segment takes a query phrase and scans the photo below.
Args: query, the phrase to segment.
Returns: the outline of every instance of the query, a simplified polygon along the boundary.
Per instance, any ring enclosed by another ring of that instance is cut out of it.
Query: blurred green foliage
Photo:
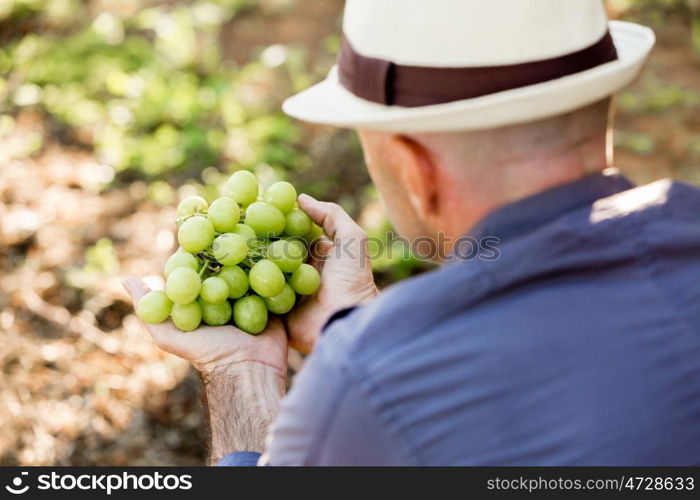
[[[65,135],[94,148],[99,160],[120,171],[129,170],[148,177],[157,177],[176,169],[185,168],[191,174],[212,165],[234,163],[243,168],[265,163],[285,168],[296,168],[306,159],[297,147],[301,136],[297,128],[279,112],[279,103],[268,83],[276,80],[291,86],[291,79],[270,78],[269,72],[283,72],[257,60],[240,68],[222,60],[218,40],[222,26],[250,4],[250,0],[207,0],[184,4],[166,4],[149,6],[150,2],[130,2],[132,8],[121,15],[118,11],[90,12],[90,5],[76,0],[18,0],[0,3],[0,21],[4,24],[32,21],[32,31],[11,40],[0,51],[0,89],[5,95],[0,112],[7,114],[24,107],[37,107],[63,128]],[[283,66],[287,59],[286,49],[280,48],[279,66]]]
[[[38,112],[49,125],[50,139],[92,150],[100,162],[117,172],[108,188],[146,179],[146,197],[159,204],[174,204],[179,196],[196,192],[213,199],[217,187],[233,169],[247,168],[255,171],[265,184],[284,177],[316,197],[337,201],[356,216],[377,196],[364,173],[347,175],[359,169],[360,152],[355,138],[341,133],[324,138],[318,135],[313,137],[280,112],[281,99],[309,85],[327,69],[323,63],[312,68],[303,45],[273,45],[250,50],[252,58],[240,65],[222,55],[222,31],[240,16],[260,7],[258,0],[130,0],[118,3],[100,0],[0,0],[0,136],[13,128],[15,116],[26,110]],[[618,99],[623,110],[637,114],[657,114],[697,105],[700,100],[697,90],[647,78],[639,91],[622,93]],[[699,0],[607,0],[608,7],[647,24],[663,23],[669,12],[691,13],[695,45],[700,48]],[[392,281],[417,271],[417,260],[404,258],[402,244],[386,239],[388,222],[366,228],[378,247],[373,265]],[[649,155],[659,148],[650,135],[631,131],[618,134],[616,144],[641,155]],[[38,132],[30,132],[25,138],[22,155],[40,154],[45,138]],[[318,48],[327,55],[338,50],[339,36],[329,36]],[[321,163],[313,148],[325,140],[334,154]],[[697,157],[697,144],[692,144],[693,157]],[[344,162],[351,167],[335,167]]]
[[[336,200],[357,217],[366,202],[377,198],[363,171],[358,189],[340,187],[340,171],[310,172],[309,139],[298,125],[279,111],[282,99],[314,82],[327,69],[322,63],[317,75],[311,70],[305,48],[292,44],[253,48],[250,60],[240,66],[221,53],[222,32],[235,17],[260,7],[256,0],[197,0],[193,2],[142,0],[110,3],[91,0],[0,0],[0,121],[0,135],[13,127],[15,116],[24,111],[38,111],[49,126],[52,140],[93,150],[98,160],[117,172],[107,189],[145,179],[147,199],[160,204],[175,204],[178,197],[196,192],[211,199],[230,171],[241,168],[253,169],[265,184],[287,177],[303,190],[319,198]],[[396,243],[384,242],[389,225],[385,222],[370,231],[376,243],[374,266],[390,282],[414,272],[418,261],[403,259]],[[102,240],[85,251],[86,268],[74,272],[75,281],[82,281],[90,271],[113,271],[110,240]],[[331,163],[343,155],[359,169],[361,154],[355,137],[327,146],[337,152]],[[40,132],[27,138],[24,155],[39,154],[43,145]],[[320,49],[327,55],[338,51],[339,36],[325,38]]]

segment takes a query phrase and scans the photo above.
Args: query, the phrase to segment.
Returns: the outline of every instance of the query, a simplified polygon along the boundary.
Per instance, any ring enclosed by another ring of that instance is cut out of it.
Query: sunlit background
[[[332,64],[339,42],[341,0],[152,0],[0,0],[0,464],[123,465],[202,464],[204,448],[197,378],[182,361],[157,351],[139,326],[120,284],[121,275],[154,276],[174,247],[174,205],[184,196],[196,193],[212,198],[218,185],[235,169],[251,168],[266,182],[285,178],[313,196],[341,203],[372,235],[383,239],[389,226],[362,164],[360,149],[353,132],[301,125],[280,114],[281,99],[320,79]],[[669,176],[700,184],[700,0],[617,0],[608,2],[611,17],[638,21],[654,27],[659,40],[646,71],[633,87],[619,95],[615,141],[617,165],[639,183]],[[375,259],[374,267],[382,286],[426,269],[416,261],[399,260],[396,253]],[[303,361],[294,356],[292,373]]]

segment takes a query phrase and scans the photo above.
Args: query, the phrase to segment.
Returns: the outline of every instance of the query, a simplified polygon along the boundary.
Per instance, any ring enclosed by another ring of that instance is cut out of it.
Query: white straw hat
[[[571,111],[613,94],[628,84],[637,76],[656,39],[649,28],[627,22],[609,21],[601,0],[347,0],[343,21],[344,41],[339,60],[325,80],[286,100],[282,108],[288,115],[307,121],[338,126],[402,132],[433,132],[487,128],[535,120]]]

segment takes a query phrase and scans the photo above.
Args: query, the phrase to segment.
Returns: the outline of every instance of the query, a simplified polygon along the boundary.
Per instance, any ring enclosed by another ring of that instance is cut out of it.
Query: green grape
[[[320,275],[314,267],[308,264],[302,264],[299,268],[294,271],[289,279],[289,283],[295,292],[301,295],[310,295],[316,292],[320,284]]]
[[[296,201],[297,193],[294,187],[289,182],[276,182],[269,187],[265,192],[263,196],[264,201],[275,207],[284,214],[285,214],[292,210]]]
[[[259,186],[256,177],[249,171],[241,170],[236,172],[229,178],[224,191],[226,196],[233,199],[242,206],[248,205],[256,201],[259,193]]]
[[[176,327],[182,331],[191,331],[196,329],[200,325],[202,318],[202,312],[198,302],[191,302],[186,304],[174,304],[171,313],[171,318]]]
[[[178,241],[181,247],[186,251],[192,253],[197,253],[202,251],[211,245],[215,235],[214,227],[210,221],[205,216],[194,216],[184,221],[178,231]]]
[[[273,313],[278,314],[284,314],[290,311],[293,307],[295,303],[296,297],[294,290],[292,289],[290,285],[285,283],[282,292],[275,296],[264,298],[268,310]]]
[[[248,253],[248,246],[245,239],[237,234],[230,233],[226,233],[216,237],[212,245],[212,251],[217,261],[224,265],[235,265],[243,261]]]
[[[235,303],[233,309],[233,316],[235,325],[242,330],[251,334],[257,334],[263,331],[267,324],[268,316],[266,304],[261,297],[255,295],[251,295],[238,299]]]
[[[246,212],[245,224],[251,227],[255,232],[259,236],[267,238],[277,236],[284,230],[285,224],[285,217],[276,207],[264,202],[256,202],[247,207]]]
[[[284,275],[278,266],[270,260],[263,259],[257,262],[251,269],[249,275],[249,282],[252,289],[258,294],[263,297],[269,297],[277,295],[282,292],[285,282]]]
[[[305,212],[297,208],[295,208],[286,214],[285,219],[286,219],[285,226],[285,233],[291,236],[302,237],[311,231],[313,222],[309,216]]]
[[[286,239],[282,239],[273,242],[268,246],[266,255],[268,259],[276,264],[282,272],[290,273],[297,269],[304,261],[306,257],[306,248],[302,243],[296,240]]]
[[[207,216],[216,231],[220,233],[226,233],[234,230],[240,218],[240,209],[237,203],[230,198],[222,197],[214,201],[208,209]]]
[[[207,212],[208,204],[205,199],[199,196],[189,196],[184,199],[178,204],[177,211],[177,217],[182,218],[195,214]]]
[[[189,267],[180,267],[172,271],[166,282],[165,291],[169,299],[176,304],[186,304],[195,300],[199,295],[201,288],[201,281],[198,273]]]
[[[243,237],[247,240],[252,239],[256,239],[257,236],[254,230],[248,225],[243,223],[238,223],[231,233],[237,234]]]
[[[145,323],[154,324],[161,323],[167,319],[170,314],[173,303],[163,291],[150,291],[141,298],[136,307],[137,316]]]
[[[204,280],[201,287],[200,296],[203,300],[210,304],[218,304],[226,300],[229,295],[229,287],[226,281],[218,277],[213,276]]]
[[[226,282],[229,290],[228,297],[233,299],[241,297],[249,290],[249,280],[244,270],[237,266],[224,266],[218,275],[218,277]]]
[[[254,245],[257,239],[257,236],[254,230],[249,226],[245,224],[240,223],[231,231],[231,233],[240,235],[244,238],[249,248],[253,248]]]
[[[311,228],[303,237],[309,244],[314,242],[323,236],[323,231],[321,227],[314,223],[313,222]]]
[[[199,269],[199,264],[195,256],[185,251],[178,251],[171,256],[166,262],[163,273],[165,278],[167,279],[174,269],[181,267],[188,267],[196,271]]]
[[[223,302],[216,304],[212,304],[200,299],[199,304],[202,314],[202,318],[205,324],[212,326],[221,326],[227,324],[232,315],[232,307],[228,300],[224,300]]]

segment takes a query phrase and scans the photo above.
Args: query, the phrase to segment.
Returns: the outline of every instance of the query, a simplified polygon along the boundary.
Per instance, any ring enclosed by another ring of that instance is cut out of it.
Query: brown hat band
[[[416,107],[457,101],[535,84],[577,73],[617,59],[617,53],[610,32],[606,33],[600,40],[587,48],[565,55],[538,61],[502,66],[467,67],[435,67],[400,65],[386,60],[364,56],[354,51],[347,39],[343,39],[338,65],[340,83],[353,94],[366,100],[386,105],[395,105],[407,107]]]

